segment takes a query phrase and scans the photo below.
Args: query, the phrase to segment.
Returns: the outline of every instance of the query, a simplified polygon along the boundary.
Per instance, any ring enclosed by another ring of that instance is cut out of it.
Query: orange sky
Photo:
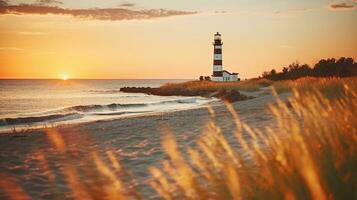
[[[264,71],[273,68],[280,69],[294,61],[311,64],[322,58],[347,56],[357,59],[357,18],[356,3],[351,1],[346,4],[321,0],[313,3],[304,0],[297,3],[288,3],[282,0],[262,1],[251,3],[244,1],[231,1],[223,2],[210,0],[205,3],[198,1],[193,4],[188,1],[139,1],[135,3],[106,0],[97,5],[92,3],[88,5],[85,0],[76,1],[63,1],[60,5],[35,4],[31,1],[10,1],[0,7],[0,78],[58,78],[65,76],[72,78],[196,78],[200,75],[210,75],[212,70],[213,47],[212,46],[213,34],[218,31],[222,32],[224,68],[230,71],[239,72],[242,79],[258,76]],[[147,13],[142,10],[164,8],[164,11]],[[100,9],[95,12],[89,8],[114,8],[110,11]],[[27,8],[19,7],[20,3],[28,3]],[[53,11],[47,11],[54,6],[59,9]],[[131,20],[121,19],[124,15]],[[58,12],[44,15],[44,12]]]

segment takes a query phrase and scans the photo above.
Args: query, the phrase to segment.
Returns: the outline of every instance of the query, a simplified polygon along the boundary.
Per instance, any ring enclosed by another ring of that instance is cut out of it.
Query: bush
[[[288,66],[283,68],[281,72],[278,72],[274,69],[269,72],[264,72],[262,76],[264,78],[277,81],[278,80],[291,80],[296,79],[302,77],[310,76],[319,77],[346,77],[357,76],[357,63],[351,58],[347,58],[343,57],[337,60],[333,58],[325,60],[325,59],[320,60],[317,64],[315,64],[313,68],[306,64],[301,65],[298,63],[293,63]]]

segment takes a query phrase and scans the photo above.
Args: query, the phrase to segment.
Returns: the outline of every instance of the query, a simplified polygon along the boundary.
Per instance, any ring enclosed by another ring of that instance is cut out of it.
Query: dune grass
[[[278,103],[268,107],[277,121],[278,129],[273,129],[269,126],[262,130],[255,129],[240,121],[236,113],[229,104],[228,108],[237,124],[236,139],[244,151],[239,152],[231,147],[217,126],[213,122],[209,122],[207,132],[198,142],[198,149],[187,149],[189,159],[185,159],[179,151],[174,138],[169,134],[165,137],[163,145],[170,159],[164,162],[160,168],[151,167],[151,172],[155,178],[152,182],[152,186],[167,199],[291,199],[352,199],[356,198],[357,156],[357,87],[347,82],[343,85],[342,95],[338,99],[330,100],[322,95],[318,88],[309,88],[307,96],[305,87],[293,89],[293,94],[289,99],[289,104],[278,99]],[[243,152],[247,154],[254,162],[253,166],[243,157]],[[243,139],[242,131],[248,133],[250,141]],[[331,81],[336,82],[333,78]]]
[[[309,77],[305,77],[296,80],[276,81],[272,85],[277,92],[278,93],[290,92],[294,90],[294,89],[298,89],[300,93],[307,93],[313,90],[317,89],[325,96],[329,98],[341,97],[345,86],[348,85],[352,87],[357,87],[357,78],[351,77],[353,78],[341,78],[335,77],[323,78]]]
[[[224,82],[202,81],[191,81],[182,83],[166,84],[164,86],[160,87],[161,90],[174,91],[197,91],[212,92],[220,90],[236,90],[250,92],[259,91],[261,87],[266,87],[271,85],[272,81],[265,79],[251,79],[249,80],[237,82]]]
[[[317,200],[326,199],[355,199],[357,195],[357,187],[355,179],[357,176],[357,87],[354,80],[338,79],[313,80],[310,84],[299,79],[296,83],[290,81],[292,93],[287,102],[280,100],[277,95],[277,103],[272,103],[268,108],[276,120],[277,126],[269,125],[262,129],[258,129],[249,126],[241,120],[231,104],[226,105],[236,125],[234,132],[235,141],[228,141],[214,121],[215,117],[215,112],[213,108],[208,108],[211,115],[211,120],[207,122],[207,129],[197,141],[197,148],[190,148],[180,151],[173,135],[168,128],[163,130],[163,140],[162,145],[169,158],[160,164],[150,167],[151,178],[148,184],[155,190],[162,199],[313,199]],[[80,169],[72,159],[65,159],[63,165],[63,172],[74,199],[144,199],[131,183],[132,179],[129,172],[122,167],[117,156],[109,150],[104,158],[93,152],[90,157],[94,167],[89,169]],[[13,200],[18,197],[31,199],[15,182],[8,177],[3,177],[0,182],[0,186]],[[48,137],[58,153],[67,158],[71,156],[61,135],[55,131],[48,131]],[[53,175],[46,163],[46,155],[39,153],[38,158],[40,168],[48,178],[50,184],[56,187]],[[326,98],[320,88],[334,91],[339,90],[337,98]],[[79,174],[86,174],[86,183],[82,182]],[[238,143],[239,148],[233,148],[232,142]],[[101,179],[94,178],[93,174],[98,174]],[[191,86],[196,84],[200,87],[200,83],[190,83]]]

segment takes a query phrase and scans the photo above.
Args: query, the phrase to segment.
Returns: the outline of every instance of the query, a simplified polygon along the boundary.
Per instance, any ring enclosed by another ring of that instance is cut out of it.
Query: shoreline
[[[186,111],[191,110],[201,109],[210,106],[224,106],[224,101],[226,101],[233,104],[239,102],[243,102],[258,98],[263,94],[268,87],[262,87],[261,90],[251,92],[231,90],[222,90],[214,92],[211,91],[207,92],[206,90],[204,95],[202,94],[198,96],[183,95],[182,97],[194,97],[213,98],[217,99],[194,107],[177,109],[173,110],[157,111],[151,111],[139,113],[136,113],[114,117],[107,116],[107,118],[97,119],[93,120],[81,121],[81,119],[74,120],[71,124],[71,122],[67,123],[63,121],[64,123],[59,122],[57,125],[56,122],[47,122],[47,124],[41,124],[32,126],[27,124],[19,124],[17,129],[15,125],[15,132],[13,128],[9,128],[5,130],[0,130],[0,135],[5,134],[27,134],[32,132],[36,132],[48,129],[52,129],[71,128],[79,126],[84,126],[90,124],[94,124],[102,122],[107,122],[126,119],[130,119],[137,118],[158,116],[173,113],[177,113]],[[138,90],[147,89],[151,90],[156,88],[144,87],[138,87],[134,89],[135,94]],[[162,96],[177,96],[177,92],[176,95],[172,94],[164,95]],[[225,96],[235,100],[231,101],[223,97]],[[130,90],[134,87],[124,87]],[[152,95],[156,95],[160,96],[160,94],[149,94]],[[127,93],[131,93],[134,91],[126,92]],[[148,94],[145,91],[144,94]]]
[[[94,126],[103,123],[114,123],[129,120],[151,119],[155,118],[155,120],[163,120],[161,121],[167,120],[167,117],[173,117],[178,116],[182,113],[184,115],[188,113],[203,110],[207,110],[207,107],[211,107],[220,110],[225,109],[224,101],[220,100],[215,101],[209,102],[199,106],[190,108],[186,108],[177,110],[169,110],[161,112],[150,112],[130,115],[114,117],[113,118],[93,120],[94,121],[88,121],[69,123],[61,123],[57,125],[51,126],[39,125],[38,127],[20,128],[20,130],[15,132],[11,130],[6,131],[8,130],[0,131],[0,135],[12,135],[14,136],[22,134],[29,134],[39,132],[45,132],[45,130],[58,129],[56,130],[79,128],[77,127]],[[271,95],[266,95],[260,96],[264,91],[257,92],[242,92],[242,94],[247,95],[253,95],[253,97],[245,100],[238,101],[231,103],[236,109],[239,104],[243,102],[249,102],[256,99],[260,102],[260,98],[266,97],[271,98],[270,102],[275,98]],[[285,96],[285,94],[282,94],[278,96]]]
[[[44,125],[40,125],[26,128],[27,124],[23,124],[24,127],[17,128],[15,127],[16,131],[10,130],[0,130],[0,135],[8,135],[25,134],[29,134],[33,132],[40,132],[49,129],[61,129],[74,128],[80,126],[93,125],[98,123],[102,123],[111,122],[129,119],[148,118],[159,117],[160,115],[162,119],[163,117],[167,116],[170,116],[170,114],[175,115],[175,113],[179,113],[187,111],[203,109],[206,109],[207,106],[223,106],[218,104],[223,104],[223,102],[221,101],[213,101],[211,102],[205,103],[205,104],[190,108],[186,108],[174,110],[167,110],[162,112],[158,111],[150,111],[145,113],[145,112],[138,114],[119,116],[110,118],[104,119],[99,119],[91,121],[82,121],[70,123],[60,123],[56,125],[54,122],[53,124],[48,126]]]

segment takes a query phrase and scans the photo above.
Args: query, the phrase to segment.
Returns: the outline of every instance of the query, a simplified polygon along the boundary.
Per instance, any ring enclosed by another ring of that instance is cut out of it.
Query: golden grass
[[[236,141],[241,147],[240,151],[233,149],[213,121],[208,123],[207,130],[204,136],[197,142],[199,148],[186,150],[190,159],[185,159],[177,149],[175,139],[171,136],[164,136],[163,145],[170,159],[164,162],[162,168],[152,167],[151,172],[155,178],[151,185],[166,199],[318,199],[353,199],[356,195],[357,144],[357,86],[350,81],[335,79],[323,79],[316,88],[312,85],[302,87],[301,83],[293,90],[293,94],[289,99],[289,104],[278,99],[278,103],[268,107],[277,121],[278,129],[269,126],[262,130],[257,130],[240,121],[236,113],[231,106],[227,106],[237,124]],[[341,94],[338,99],[330,100],[322,95],[321,90],[336,85],[342,84]],[[254,164],[250,164],[243,155],[248,154]],[[250,139],[246,140],[241,133],[246,133]],[[165,135],[172,135],[167,130]],[[323,86],[324,82],[328,86]]]
[[[357,78],[351,77],[353,78],[341,78],[335,77],[323,78],[309,77],[305,77],[295,80],[277,81],[272,84],[277,93],[290,92],[294,89],[298,89],[300,93],[312,92],[311,90],[317,89],[325,96],[329,98],[337,97],[341,96],[344,90],[344,85],[352,85],[353,87],[357,87]]]
[[[289,200],[298,199],[354,199],[357,195],[357,187],[355,178],[357,177],[357,86],[354,79],[326,79],[318,80],[302,79],[295,82],[289,82],[292,86],[292,94],[287,103],[277,98],[277,103],[271,104],[268,108],[276,120],[276,124],[258,130],[240,120],[232,105],[227,104],[227,109],[231,114],[236,126],[234,131],[235,141],[228,141],[218,126],[214,123],[215,113],[213,108],[209,108],[211,118],[203,135],[197,142],[197,148],[189,148],[181,152],[175,139],[169,128],[163,130],[163,147],[168,156],[167,160],[156,166],[150,167],[151,179],[149,184],[158,194],[162,199],[285,199]],[[100,157],[95,151],[90,155],[94,168],[82,169],[76,166],[76,161],[71,159],[65,142],[60,134],[52,130],[48,132],[48,137],[58,153],[66,158],[63,164],[63,173],[75,199],[142,199],[140,195],[123,174],[129,174],[121,165],[117,156],[109,150],[104,157]],[[25,192],[11,179],[5,176],[1,176],[0,187],[13,199],[30,199]],[[38,152],[39,168],[43,170],[51,183],[54,179],[53,175],[47,165],[46,156]],[[322,92],[321,87],[332,91],[338,88],[339,96],[335,98],[326,98]],[[79,174],[83,174],[84,170],[86,177],[87,183],[82,182]],[[99,174],[99,179],[92,174]]]
[[[215,91],[225,89],[234,89],[242,91],[252,92],[255,91],[259,91],[261,87],[266,87],[271,85],[272,81],[265,79],[251,79],[249,80],[237,82],[224,82],[202,81],[188,81],[190,82],[181,83],[167,84],[161,87],[162,90],[183,91],[181,90],[198,91]]]

